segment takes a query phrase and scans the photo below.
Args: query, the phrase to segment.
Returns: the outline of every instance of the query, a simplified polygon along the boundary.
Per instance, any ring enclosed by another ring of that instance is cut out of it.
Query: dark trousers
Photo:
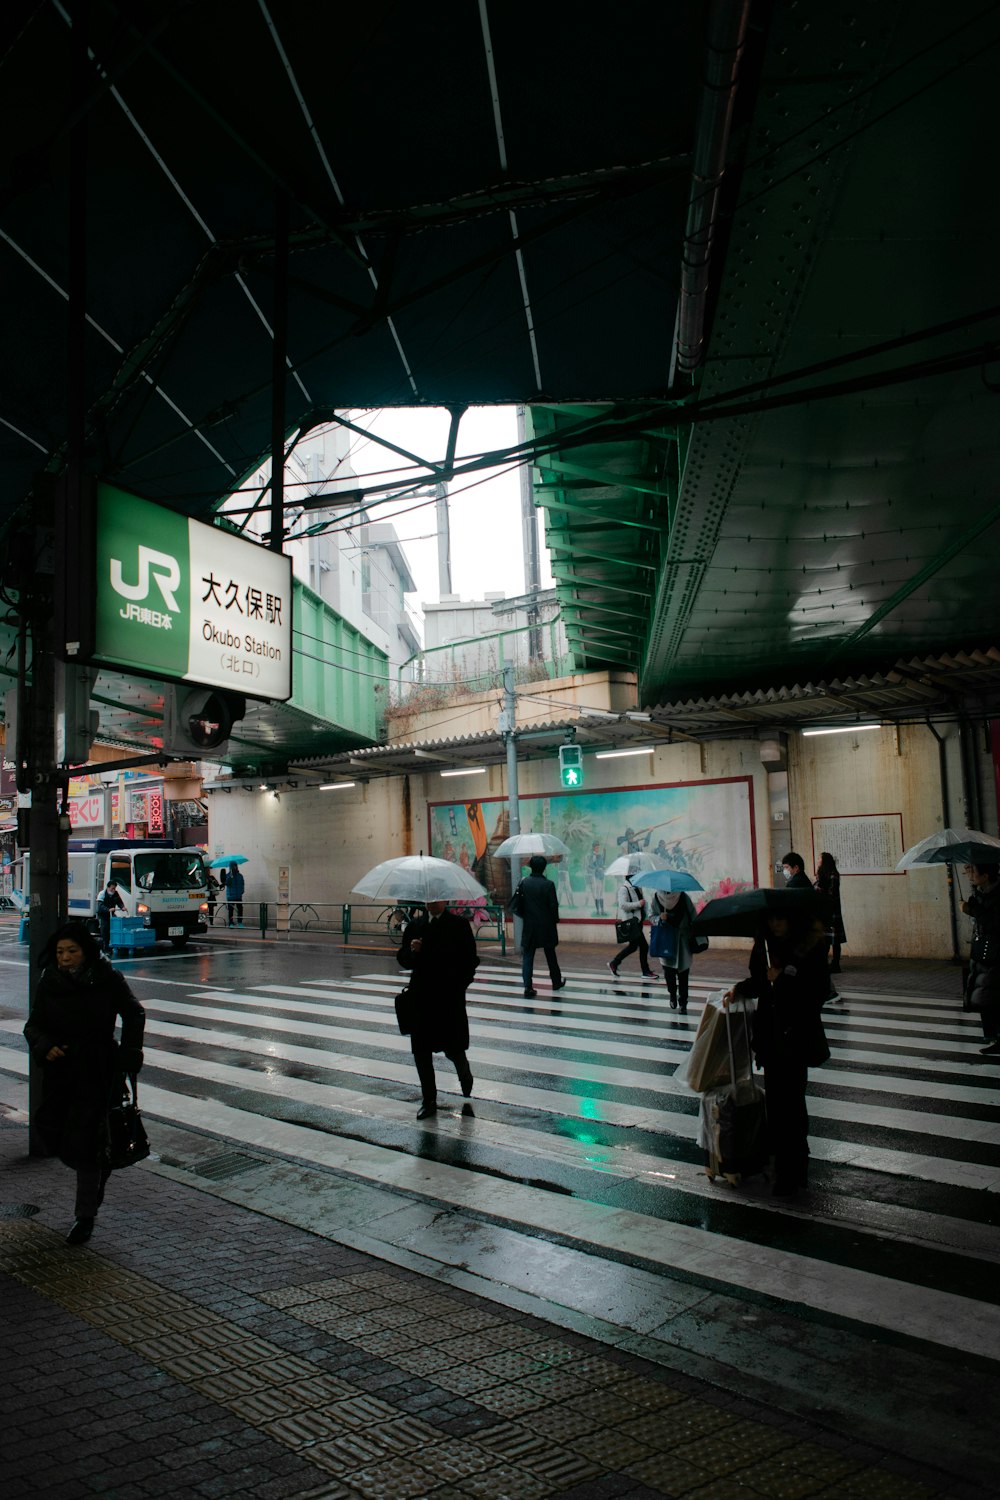
[[[661,963],[671,1002],[677,1002],[681,1011],[686,1011],[689,997],[689,970],[678,970]]]
[[[106,1183],[110,1175],[110,1169],[96,1167],[94,1168],[79,1168],[76,1172],[76,1194],[74,1214],[76,1218],[95,1218],[103,1200]]]
[[[243,901],[234,901],[228,903],[228,925],[232,926],[234,922],[234,915],[240,925],[243,921]]]
[[[648,945],[645,935],[644,929],[640,929],[638,937],[625,947],[621,949],[612,961],[616,970],[625,958],[638,950],[641,970],[645,975],[650,973],[648,958]]]
[[[1000,1005],[989,1004],[983,1006],[980,1014],[984,1037],[988,1041],[992,1041],[1000,1037]]]
[[[768,1138],[775,1165],[775,1181],[777,1185],[801,1188],[807,1185],[809,1151],[808,1144],[809,1121],[806,1102],[807,1066],[786,1059],[765,1063],[764,1072],[766,1098]]]
[[[413,1056],[421,1087],[423,1104],[436,1104],[437,1094],[433,1052],[429,1050],[413,1050]],[[454,1064],[460,1085],[471,1092],[472,1076],[466,1053],[460,1050],[446,1051],[444,1055]]]
[[[551,982],[554,987],[561,985],[562,977],[555,945],[542,948],[546,959]],[[533,972],[536,949],[522,951],[522,969],[523,985],[526,992],[533,988]]]
[[[103,950],[108,951],[110,944],[110,910],[100,909],[98,913],[100,929],[100,943]]]

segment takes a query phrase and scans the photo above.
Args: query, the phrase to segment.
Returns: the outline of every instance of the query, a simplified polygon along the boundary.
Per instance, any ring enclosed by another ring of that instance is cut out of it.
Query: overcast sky
[[[480,599],[489,591],[514,596],[524,591],[519,474],[515,468],[504,471],[490,470],[454,481],[450,488],[451,568],[453,592],[465,599]],[[391,521],[403,544],[418,590],[411,604],[438,599],[438,571],[435,506],[433,500],[406,500],[373,507],[372,519]],[[418,456],[441,460],[446,451],[450,419],[448,411],[432,408],[386,408],[378,412],[352,413],[352,421]],[[515,407],[479,407],[465,412],[460,427],[456,459],[514,445],[518,441]],[[359,476],[390,468],[408,473],[407,461],[364,439],[356,439],[351,454],[351,463]],[[543,587],[552,585],[539,518]]]

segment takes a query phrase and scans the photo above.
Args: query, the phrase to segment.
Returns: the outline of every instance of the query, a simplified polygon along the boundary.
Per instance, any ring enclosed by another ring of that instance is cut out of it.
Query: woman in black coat
[[[48,1152],[76,1171],[75,1221],[67,1237],[68,1244],[83,1244],[90,1238],[110,1170],[105,1164],[107,1109],[120,1101],[124,1074],[137,1074],[141,1066],[145,1012],[122,977],[100,954],[96,941],[82,924],[67,924],[57,932],[43,954],[44,971],[35,991],[24,1033],[34,1060],[42,1069],[42,1098],[33,1123]],[[115,1040],[116,1020],[121,1017],[121,1046]]]
[[[816,870],[815,889],[828,898],[831,912],[830,931],[831,935],[830,973],[841,973],[841,948],[847,941],[842,915],[839,871],[834,858],[829,852],[822,852],[819,864]]]
[[[475,941],[469,921],[449,911],[445,901],[428,902],[427,915],[408,924],[397,957],[400,967],[412,971],[408,989],[416,1015],[410,1034],[411,1049],[422,1089],[422,1102],[416,1118],[424,1119],[437,1113],[437,1095],[433,1053],[442,1051],[455,1066],[463,1095],[470,1097],[474,1081],[466,1056],[470,1039],[465,993],[474,976],[479,961]]]
[[[828,1061],[830,1054],[820,1014],[828,994],[827,941],[823,923],[817,920],[792,924],[787,918],[769,916],[751,951],[749,978],[738,983],[730,995],[758,999],[751,1036],[756,1060],[764,1069],[769,1143],[775,1167],[773,1193],[791,1197],[807,1187],[809,1150],[806,1093],[809,1067]]]
[[[969,897],[961,903],[963,912],[973,918],[975,924],[970,957],[971,961],[965,993],[965,1003],[968,1009],[979,1011],[986,1045],[979,1050],[984,1057],[1000,1055],[1000,864],[966,865],[965,872],[972,887]]]

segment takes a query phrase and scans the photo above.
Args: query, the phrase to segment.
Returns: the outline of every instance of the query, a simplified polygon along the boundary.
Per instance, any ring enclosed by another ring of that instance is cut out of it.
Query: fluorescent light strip
[[[646,747],[641,749],[628,749],[608,751],[600,751],[596,752],[596,759],[616,758],[634,756],[647,755],[655,753],[655,747]]]
[[[439,774],[443,777],[454,777],[478,775],[486,774],[486,767],[478,768],[447,770],[442,770]]]
[[[882,725],[878,723],[870,723],[828,728],[803,729],[801,732],[803,736],[811,736],[852,733],[881,729]]]
[[[339,783],[321,784],[318,789],[324,791],[338,789],[347,789],[355,787],[356,783],[352,781],[344,781]]]

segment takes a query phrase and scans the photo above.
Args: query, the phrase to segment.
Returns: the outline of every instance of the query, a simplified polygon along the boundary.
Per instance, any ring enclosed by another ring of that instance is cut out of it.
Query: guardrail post
[[[350,936],[351,926],[351,907],[349,903],[344,903],[342,909],[342,932],[344,944],[347,945]]]
[[[266,938],[268,926],[268,904],[265,902],[259,902],[259,926],[261,937]]]

